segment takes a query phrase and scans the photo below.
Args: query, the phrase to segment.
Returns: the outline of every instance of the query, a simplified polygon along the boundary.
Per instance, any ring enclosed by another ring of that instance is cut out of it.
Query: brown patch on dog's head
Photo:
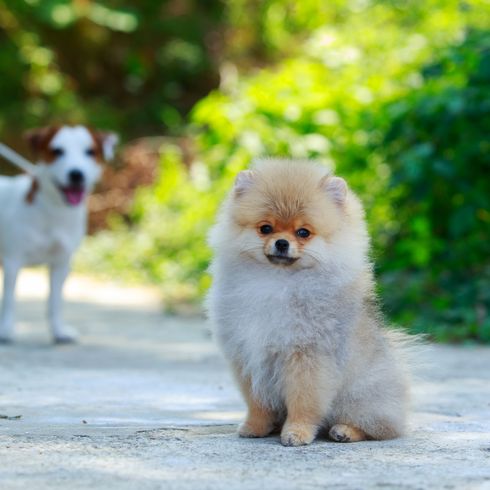
[[[100,163],[113,159],[113,149],[118,141],[118,137],[115,133],[87,128],[92,136],[94,143],[94,156],[96,160]]]
[[[39,184],[37,180],[38,179],[32,178],[31,185],[28,192],[25,197],[25,201],[30,204],[32,204],[33,203],[37,193],[39,189]]]
[[[59,156],[58,149],[50,147],[50,143],[61,128],[61,126],[52,125],[47,127],[33,129],[25,133],[25,138],[34,156],[37,160],[41,160],[46,163],[51,163]],[[93,139],[93,145],[92,149],[94,159],[101,163],[113,159],[114,146],[118,143],[118,138],[115,133],[96,130],[86,127]]]
[[[106,134],[100,131],[94,130],[90,128],[87,128],[92,136],[94,143],[93,152],[94,150],[94,158],[100,163],[105,162],[103,147],[104,141]]]
[[[33,129],[25,133],[25,138],[28,143],[33,154],[36,159],[41,160],[46,163],[52,163],[57,157],[56,151],[49,146],[51,141],[61,127],[57,126],[49,126],[47,127]]]
[[[273,214],[268,214],[263,221],[257,223],[256,230],[263,243],[263,247],[265,255],[270,257],[282,251],[289,258],[291,263],[301,256],[306,245],[317,233],[315,227],[306,221],[306,217],[302,215],[297,215],[286,221]]]

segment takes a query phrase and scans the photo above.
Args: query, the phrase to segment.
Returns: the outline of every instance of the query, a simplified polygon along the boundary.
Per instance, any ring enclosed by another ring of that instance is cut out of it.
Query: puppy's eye
[[[90,149],[87,149],[85,153],[87,154],[85,155],[91,156],[95,156],[95,150],[92,148],[88,148]]]
[[[57,147],[55,147],[51,149],[51,152],[53,156],[58,157],[62,156],[65,153],[63,148]]]
[[[261,233],[265,235],[267,234],[271,234],[273,231],[273,227],[270,225],[265,224],[267,225],[262,225],[259,229]]]
[[[311,234],[310,231],[305,228],[301,228],[296,231],[296,235],[301,238],[308,238],[310,235]]]

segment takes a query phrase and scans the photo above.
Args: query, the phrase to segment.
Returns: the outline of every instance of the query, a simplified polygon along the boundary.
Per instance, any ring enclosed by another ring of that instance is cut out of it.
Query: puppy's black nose
[[[280,239],[276,241],[275,246],[277,250],[281,253],[283,253],[287,252],[289,247],[289,243],[287,240],[283,239]]]
[[[84,175],[80,170],[76,169],[70,171],[68,175],[69,181],[72,184],[76,184],[81,185],[84,181]]]

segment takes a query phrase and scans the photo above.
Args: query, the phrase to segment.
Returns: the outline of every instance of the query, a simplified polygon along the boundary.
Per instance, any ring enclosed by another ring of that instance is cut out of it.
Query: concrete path
[[[338,444],[323,439],[306,448],[283,448],[276,437],[259,440],[242,440],[235,436],[235,425],[243,415],[243,404],[202,320],[163,317],[154,290],[130,289],[73,277],[69,284],[66,317],[82,331],[82,342],[76,346],[51,346],[44,318],[45,283],[36,272],[23,275],[20,286],[18,342],[12,345],[0,347],[0,415],[22,418],[0,419],[0,489],[190,489],[372,489],[490,489],[490,348],[475,347],[432,347],[424,356],[429,362],[418,366],[419,379],[415,386],[412,432],[405,438],[393,441]]]

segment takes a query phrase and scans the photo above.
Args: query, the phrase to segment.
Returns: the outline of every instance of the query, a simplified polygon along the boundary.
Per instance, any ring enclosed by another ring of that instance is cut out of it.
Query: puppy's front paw
[[[281,433],[281,443],[285,446],[298,446],[307,445],[311,443],[314,439],[316,434],[316,427],[310,425],[292,424],[290,425],[286,424],[283,429]]]
[[[265,437],[271,433],[273,429],[273,425],[266,421],[254,420],[247,420],[241,424],[238,430],[238,436],[245,438],[258,438]]]
[[[62,328],[58,328],[54,333],[54,342],[57,344],[66,344],[75,343],[78,341],[79,335],[78,331],[73,327],[69,326],[65,326]]]
[[[355,427],[343,424],[336,424],[330,429],[329,433],[329,437],[333,440],[337,442],[356,442],[364,440],[367,438],[366,434],[361,430]]]

